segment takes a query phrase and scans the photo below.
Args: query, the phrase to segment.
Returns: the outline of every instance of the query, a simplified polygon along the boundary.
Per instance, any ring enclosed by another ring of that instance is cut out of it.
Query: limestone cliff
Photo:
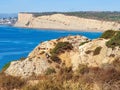
[[[91,67],[95,67],[107,69],[110,68],[114,68],[113,63],[115,60],[120,58],[120,50],[119,46],[115,46],[114,49],[107,46],[106,47],[106,42],[110,41],[108,40],[110,39],[99,38],[94,40],[90,40],[83,36],[79,36],[79,35],[77,36],[70,36],[52,40],[48,41],[46,41],[37,46],[28,56],[25,60],[19,61],[13,61],[9,67],[5,72],[7,74],[14,76],[19,76],[26,77],[34,75],[38,75],[45,74],[48,69],[54,69],[56,73],[57,72],[63,67],[63,64],[66,67],[72,67],[72,69],[73,71],[77,70],[79,65],[86,65],[91,68]]]
[[[73,16],[69,16],[62,14],[55,14],[51,15],[39,16],[36,17],[32,14],[23,13],[19,13],[18,18],[18,20],[16,24],[14,25],[20,27],[35,28],[53,29],[57,29],[72,30],[88,30],[95,31],[93,30],[98,31],[103,31],[111,29],[118,30],[120,29],[120,24],[115,22],[102,21],[98,20],[89,19],[81,18]]]
[[[90,40],[83,36],[70,36],[62,38],[58,39],[55,39],[50,41],[46,41],[37,46],[28,56],[25,60],[19,61],[15,61],[11,62],[11,63],[10,67],[4,72],[6,73],[13,76],[19,76],[26,77],[30,76],[34,74],[36,75],[45,74],[45,71],[49,68],[55,68],[56,71],[60,69],[56,68],[57,67],[61,67],[64,62],[67,67],[68,67],[72,66],[73,63],[73,67],[76,69],[77,65],[74,65],[78,63],[71,60],[74,60],[72,59],[78,60],[78,57],[75,56],[78,56],[79,47],[80,43],[85,42]],[[69,48],[69,46],[64,48],[65,50],[65,52],[61,51],[62,53],[60,54],[56,57],[55,57],[51,54],[51,50],[56,47],[56,46],[59,42],[63,42],[61,46],[63,45],[64,47],[64,42],[69,42],[67,43],[73,46],[72,50],[67,51],[67,48]],[[61,58],[60,59],[60,61],[58,61],[59,59],[55,59],[57,58]],[[63,56],[64,54],[64,58]],[[52,57],[54,58],[51,58]]]

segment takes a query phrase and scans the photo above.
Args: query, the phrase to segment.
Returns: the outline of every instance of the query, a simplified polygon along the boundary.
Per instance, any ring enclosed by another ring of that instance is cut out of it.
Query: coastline
[[[61,14],[55,14],[46,16],[42,16],[34,17],[33,14],[27,14],[19,13],[18,17],[18,21],[16,22],[14,26],[16,27],[31,28],[39,29],[52,30],[50,29],[55,30],[59,30],[72,31],[76,31],[91,32],[103,32],[107,30],[119,30],[120,24],[115,22],[104,21],[89,19],[76,17],[74,16],[69,16]]]
[[[13,25],[12,27],[22,28],[26,28],[27,30],[27,28],[32,29],[43,30],[41,29],[45,30],[49,30],[60,31],[69,31],[73,32],[71,31],[80,32],[100,32],[101,33],[105,31],[103,30],[88,29],[84,30],[80,29],[75,29],[77,30],[71,29],[64,29],[52,28],[43,28],[31,27],[25,27],[15,26]]]

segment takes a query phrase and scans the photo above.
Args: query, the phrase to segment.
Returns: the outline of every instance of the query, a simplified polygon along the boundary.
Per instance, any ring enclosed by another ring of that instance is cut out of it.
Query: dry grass
[[[0,87],[4,89],[2,90],[8,90],[19,89],[23,87],[26,82],[25,81],[25,80],[19,78],[21,77],[16,77],[8,76],[3,73],[0,73]]]
[[[92,68],[89,67],[89,68],[85,65],[79,65],[79,67],[77,71],[75,72],[72,71],[72,67],[67,67],[63,66],[59,72],[59,73],[52,74],[46,75],[37,76],[31,77],[27,79],[28,82],[26,82],[18,77],[15,77],[7,76],[4,74],[0,74],[0,87],[4,88],[4,90],[8,90],[19,89],[21,88],[23,90],[99,90],[93,85],[96,84],[100,89],[101,90],[120,90],[120,72],[119,72],[114,69],[110,69]],[[31,79],[31,81],[37,80],[39,82],[35,84],[28,84],[28,83]]]

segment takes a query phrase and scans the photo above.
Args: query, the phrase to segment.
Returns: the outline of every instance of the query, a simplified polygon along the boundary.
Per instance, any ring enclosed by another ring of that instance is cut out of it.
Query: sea
[[[51,30],[38,29],[22,28],[15,27],[6,25],[0,25],[0,70],[2,70],[2,67],[6,64],[10,62],[15,60],[19,60],[22,57],[27,57],[28,54],[39,44],[44,41],[47,41],[53,39],[62,37],[72,35],[82,35],[88,37],[90,39],[95,39],[99,37],[102,33],[103,32],[91,32],[75,31],[58,30],[53,30],[49,29]]]

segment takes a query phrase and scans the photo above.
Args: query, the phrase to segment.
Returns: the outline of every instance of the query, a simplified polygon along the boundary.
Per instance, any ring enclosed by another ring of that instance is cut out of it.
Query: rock
[[[120,51],[118,47],[114,48],[116,49],[109,48],[106,46],[106,42],[109,40],[103,39],[96,39],[92,41],[88,43],[87,43],[84,45],[79,47],[80,52],[79,56],[80,58],[80,62],[81,64],[85,64],[89,66],[90,67],[101,67],[106,64],[112,64],[112,63],[115,59],[117,57],[120,55]],[[97,47],[101,47],[101,49],[98,55],[95,55],[93,54],[95,50]]]
[[[37,46],[28,56],[24,61],[13,61],[10,66],[5,72],[7,74],[14,76],[28,77],[33,75],[37,75],[44,74],[47,69],[51,67],[55,67],[56,63],[54,61],[52,64],[50,63],[49,62],[50,57],[49,59],[50,55],[51,57],[50,50],[54,48],[58,42],[67,42],[71,43],[74,48],[73,52],[72,50],[71,53],[71,57],[72,56],[75,54],[74,51],[76,52],[80,49],[79,48],[80,43],[85,42],[90,40],[86,38],[87,37],[76,35],[78,36],[72,36],[64,37],[59,39],[55,39],[50,41],[46,41]],[[71,59],[73,58],[69,57],[71,58],[69,60],[67,59],[69,56],[69,52],[66,52],[66,59],[64,57],[64,59],[66,62],[67,65],[69,63],[67,62],[71,63]],[[65,54],[63,54],[64,55],[65,57]],[[63,61],[62,57],[61,58]]]
[[[109,48],[106,45],[106,41],[107,43],[108,39],[104,39],[100,38],[99,39],[95,39],[91,41],[85,37],[77,35],[78,36],[70,36],[61,38],[48,41],[46,41],[38,45],[28,56],[24,61],[13,61],[9,67],[5,72],[6,74],[14,76],[28,77],[34,75],[38,75],[45,74],[48,68],[52,68],[55,69],[56,73],[61,68],[63,64],[67,67],[72,67],[73,72],[74,71],[79,68],[77,67],[82,64],[82,65],[86,65],[91,68],[92,67],[104,68],[105,69],[115,68],[116,62],[114,66],[113,63],[116,59],[120,57],[120,48],[118,47],[113,48],[115,49]],[[59,62],[51,59],[52,56],[51,51],[52,50],[57,46],[58,42],[68,42],[73,46],[72,50],[65,50],[65,51],[58,54],[57,55],[55,58],[56,60],[56,58],[60,60]],[[81,45],[80,45],[81,43],[85,43]]]
[[[115,22],[103,21],[99,20],[89,19],[81,18],[73,16],[67,16],[63,14],[55,14],[51,15],[39,16],[35,17],[34,14],[26,13],[19,13],[18,18],[18,22],[14,25],[20,27],[35,28],[39,28],[52,29],[56,29],[60,30],[58,29],[69,30],[84,30],[99,31],[103,31],[111,29],[115,30],[119,30],[120,26],[120,24]]]

